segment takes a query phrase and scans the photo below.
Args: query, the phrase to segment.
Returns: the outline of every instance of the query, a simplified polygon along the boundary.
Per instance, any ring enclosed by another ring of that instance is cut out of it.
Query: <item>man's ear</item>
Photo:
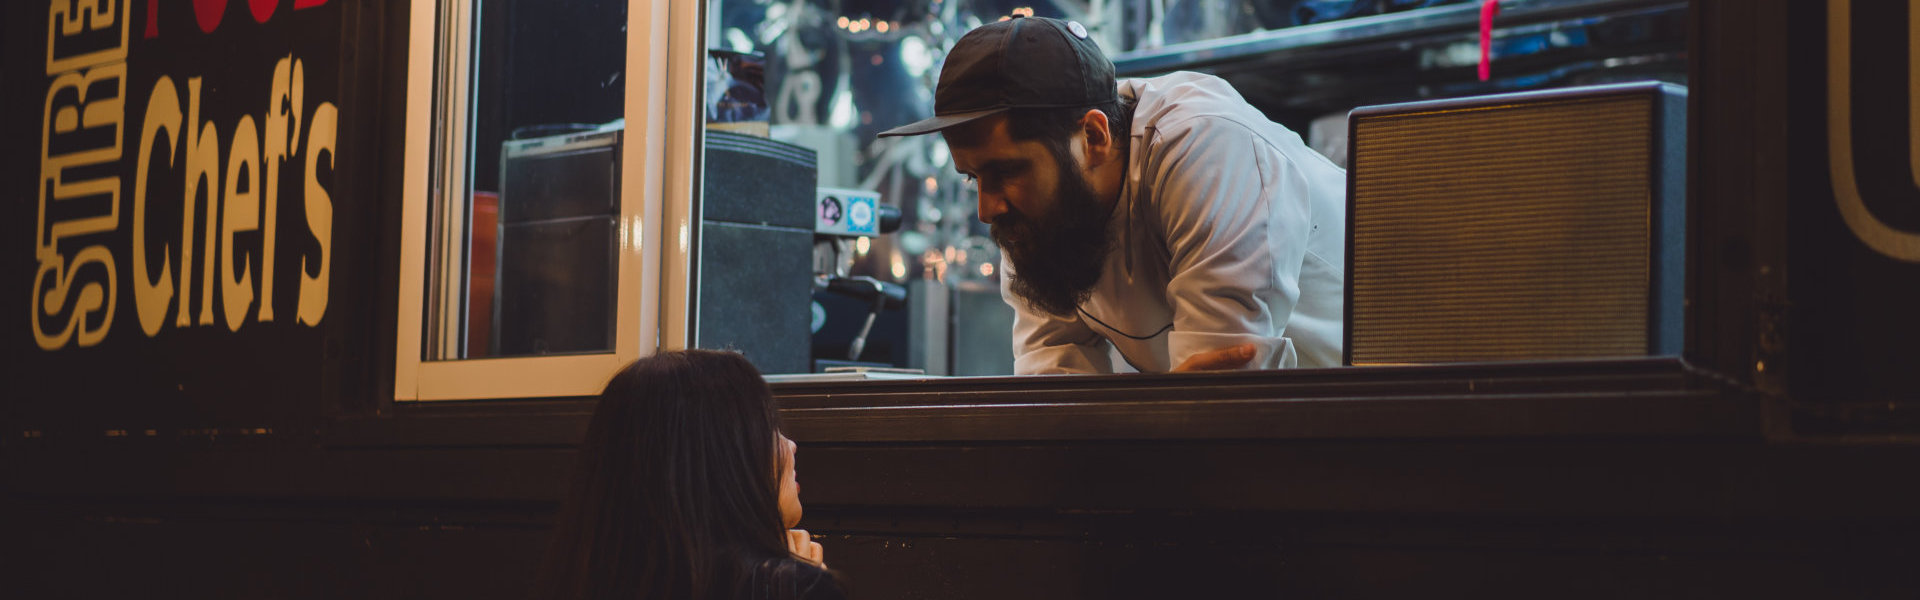
[[[1089,167],[1096,167],[1112,159],[1115,151],[1113,137],[1110,131],[1107,115],[1099,109],[1089,109],[1083,116],[1080,123],[1087,145]]]

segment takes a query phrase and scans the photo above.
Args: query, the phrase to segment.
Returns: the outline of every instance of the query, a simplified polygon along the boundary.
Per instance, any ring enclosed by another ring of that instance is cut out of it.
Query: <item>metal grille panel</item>
[[[1645,355],[1649,346],[1650,209],[1652,200],[1652,96],[1621,95],[1355,117],[1354,136],[1350,346],[1353,365]]]

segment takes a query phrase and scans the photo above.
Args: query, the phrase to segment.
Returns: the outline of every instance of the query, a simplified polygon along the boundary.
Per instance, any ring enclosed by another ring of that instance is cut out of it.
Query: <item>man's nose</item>
[[[1000,215],[1009,212],[1005,197],[1000,194],[992,193],[983,190],[978,192],[978,218],[981,222],[989,224]]]

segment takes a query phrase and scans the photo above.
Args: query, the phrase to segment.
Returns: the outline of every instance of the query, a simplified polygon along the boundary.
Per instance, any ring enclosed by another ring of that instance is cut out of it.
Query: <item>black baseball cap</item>
[[[964,35],[947,54],[935,92],[934,117],[881,132],[878,137],[922,135],[939,131],[1015,108],[1067,108],[1096,105],[1116,100],[1118,95],[1113,64],[1088,37],[1087,30],[1080,23],[1041,17],[1017,17],[980,26]]]

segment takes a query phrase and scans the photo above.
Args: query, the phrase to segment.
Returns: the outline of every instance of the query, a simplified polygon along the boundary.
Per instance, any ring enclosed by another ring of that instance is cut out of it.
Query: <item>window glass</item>
[[[425,355],[428,360],[611,352],[614,348],[618,253],[621,233],[620,202],[623,123],[626,0],[478,0],[469,4],[443,3],[440,12],[433,171]]]
[[[694,345],[741,350],[769,373],[809,373],[840,365],[916,369],[932,374],[1004,374],[1012,371],[1009,331],[1012,315],[997,294],[997,249],[973,215],[974,197],[951,167],[939,136],[875,140],[877,132],[930,115],[941,54],[968,27],[1012,10],[978,2],[845,2],[720,0],[709,2],[706,107]]]
[[[1367,1],[1303,0],[707,0],[704,109],[691,330],[693,346],[739,349],[768,373],[817,373],[838,367],[904,368],[932,375],[999,375],[1013,373],[1012,309],[1002,299],[1001,254],[978,215],[976,194],[957,172],[941,135],[876,139],[879,132],[933,115],[933,90],[947,52],[968,30],[1019,15],[1078,21],[1127,79],[1196,70],[1220,77],[1268,118],[1298,133],[1310,148],[1345,166],[1348,111],[1359,106],[1629,80],[1685,81],[1686,3],[1653,6],[1594,0],[1551,14],[1518,6],[1503,23],[1492,50],[1503,66],[1491,80],[1478,78],[1478,2],[1454,0]],[[1112,368],[1129,371],[1128,361],[1113,357]]]

